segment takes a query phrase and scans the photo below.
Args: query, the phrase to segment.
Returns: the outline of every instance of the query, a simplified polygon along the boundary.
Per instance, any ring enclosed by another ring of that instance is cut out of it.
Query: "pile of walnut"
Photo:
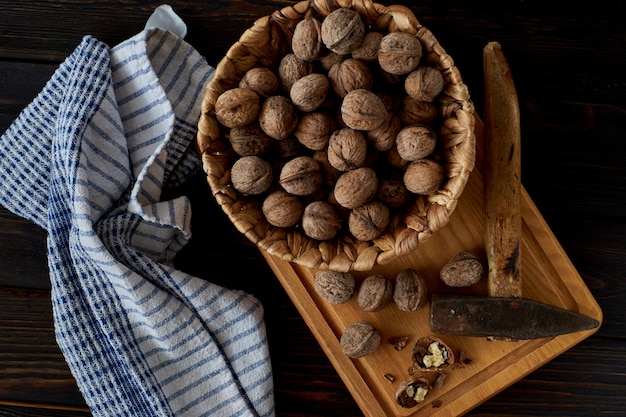
[[[444,78],[439,70],[422,62],[422,44],[414,35],[402,32],[382,33],[368,30],[357,11],[341,7],[322,19],[310,13],[294,27],[290,52],[280,60],[277,68],[255,67],[244,74],[238,86],[221,94],[215,102],[215,114],[218,121],[229,129],[228,137],[238,157],[231,169],[231,181],[234,188],[243,195],[257,197],[262,205],[262,212],[271,225],[283,228],[300,227],[308,237],[318,240],[333,239],[341,230],[351,233],[357,240],[368,241],[377,238],[387,227],[394,212],[407,204],[413,195],[429,195],[436,191],[444,179],[444,172],[437,149],[438,139],[434,126],[438,116],[438,108],[434,101],[444,88]]]
[[[423,275],[414,269],[408,268],[400,272],[392,279],[376,274],[367,275],[361,282],[358,288],[355,277],[349,272],[321,270],[316,272],[313,277],[314,288],[317,294],[329,303],[337,305],[347,303],[356,293],[356,302],[363,312],[378,312],[391,303],[401,311],[412,312],[420,310],[426,303],[428,292],[426,281]],[[401,381],[396,390],[396,399],[399,405],[406,408],[411,408],[423,401],[430,391],[442,385],[446,375],[443,370],[451,365],[455,364],[455,351],[439,338],[428,335],[419,337],[412,348],[410,375]],[[461,251],[450,259],[439,271],[439,280],[449,287],[468,287],[479,282],[484,274],[483,264],[476,254],[469,251]],[[378,329],[366,320],[357,320],[348,326],[341,335],[339,342],[342,352],[353,359],[359,359],[371,354],[380,346],[382,338]],[[409,340],[408,336],[388,338],[396,350],[402,350]],[[456,363],[462,366],[469,362],[462,351]],[[393,383],[395,378],[388,374],[384,377]]]

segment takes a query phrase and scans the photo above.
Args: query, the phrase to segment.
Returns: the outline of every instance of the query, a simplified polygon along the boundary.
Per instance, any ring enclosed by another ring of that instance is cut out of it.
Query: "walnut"
[[[391,32],[383,37],[380,43],[378,58],[379,63],[382,69],[390,74],[397,75],[407,74],[414,70],[418,65],[422,56],[422,46],[419,40],[414,35],[404,32]]]
[[[399,384],[396,390],[396,400],[399,405],[404,408],[413,408],[423,401],[430,391],[431,389],[429,381],[425,378],[421,376],[409,376]]]
[[[410,163],[407,167],[403,177],[404,184],[409,191],[416,194],[427,195],[434,193],[438,188],[443,180],[444,176],[444,171],[442,166],[436,162],[428,159],[420,159]]]
[[[346,56],[338,54],[332,51],[328,51],[318,59],[323,69],[329,72],[332,66],[340,62],[346,58]]]
[[[334,206],[327,202],[323,201],[314,201],[306,206],[302,218],[302,229],[308,237],[318,240],[328,240],[334,238],[342,227],[341,221],[338,213]]]
[[[298,115],[297,111],[290,100],[283,96],[277,95],[268,98],[263,102],[259,116],[259,123],[264,132],[273,138],[279,140],[285,139],[292,133],[296,126],[298,121]]]
[[[404,125],[417,124],[425,124],[432,125],[437,116],[437,108],[432,102],[422,101],[409,96],[403,98],[401,107],[398,113],[400,119]]]
[[[291,88],[294,82],[306,75],[313,73],[315,68],[314,63],[300,59],[294,53],[289,53],[282,58],[279,64],[278,70],[278,74],[281,85],[285,93],[289,94]]]
[[[325,184],[333,188],[338,178],[341,174],[341,172],[331,165],[328,159],[328,153],[326,149],[321,149],[314,152],[313,159],[319,163],[323,176]]]
[[[325,101],[330,88],[330,81],[324,74],[313,73],[304,76],[294,82],[290,91],[290,98],[297,109],[304,112],[314,111]]]
[[[333,90],[342,98],[350,91],[358,89],[363,89],[370,90],[373,85],[373,77],[370,70],[366,64],[361,61],[356,59],[348,58],[336,64],[329,70],[328,75]]]
[[[471,252],[467,251],[462,251],[447,262],[441,270],[439,275],[441,280],[447,285],[451,287],[467,287],[476,284],[480,280],[484,273],[483,266],[479,258]]]
[[[455,363],[455,355],[453,350],[439,338],[434,336],[425,336],[417,340],[413,348],[412,354],[413,368],[423,372],[439,371]]]
[[[350,272],[339,272],[327,270],[325,271],[317,271],[314,276],[314,288],[317,294],[332,304],[344,304],[352,298],[355,288],[355,278]]]
[[[352,209],[348,221],[349,232],[357,239],[363,241],[375,240],[385,229],[388,226],[390,213],[386,205],[381,202],[376,200],[372,200],[356,208]]]
[[[424,278],[416,273],[415,269],[409,268],[402,271],[396,276],[393,299],[398,309],[409,312],[419,310],[426,302],[427,290]]]
[[[381,125],[373,129],[366,131],[365,134],[367,142],[371,144],[377,151],[386,151],[392,148],[396,142],[396,137],[401,130],[402,124],[400,120],[396,114],[392,112],[388,112],[386,119]]]
[[[343,100],[341,107],[341,116],[346,125],[351,128],[358,130],[369,130],[374,129],[384,123],[387,117],[387,111],[383,102],[377,95],[370,91],[363,89],[357,89],[347,93]]]
[[[319,164],[313,158],[306,156],[299,156],[285,163],[279,175],[279,183],[285,190],[291,194],[303,196],[304,195],[309,195],[316,191],[321,185],[323,180]]]
[[[359,13],[354,10],[346,8],[339,8],[328,14],[322,22],[321,31],[322,41],[329,50],[342,55],[348,54],[360,46],[364,38],[366,29]]]
[[[300,199],[296,196],[288,193],[282,190],[277,190],[268,195],[263,202],[262,207],[262,211],[269,223],[274,226],[287,228],[296,225],[301,219],[304,209],[304,205]]]
[[[254,67],[246,72],[243,76],[239,84],[239,87],[253,90],[261,97],[266,98],[277,93],[280,87],[280,83],[275,73],[267,67]]]
[[[361,44],[357,49],[353,50],[351,54],[353,58],[368,62],[376,61],[378,57],[378,51],[380,47],[380,43],[384,35],[379,32],[372,31],[366,33],[363,40]]]
[[[281,160],[286,160],[291,159],[296,156],[302,153],[303,147],[296,137],[291,135],[286,138],[282,140],[274,140],[273,146],[272,155]]]
[[[271,165],[266,161],[257,156],[244,156],[235,161],[231,169],[231,181],[234,188],[238,191],[245,195],[255,195],[260,194],[268,190],[272,184],[273,180],[273,175]]]
[[[385,306],[391,302],[393,293],[393,283],[382,275],[374,274],[365,278],[361,284],[357,296],[357,302],[361,309],[366,312],[376,312],[382,310]]]
[[[385,156],[386,160],[389,164],[391,166],[402,171],[406,170],[406,168],[410,163],[410,161],[405,160],[400,157],[394,142],[394,145],[389,150],[385,152]]]
[[[438,69],[428,66],[419,66],[409,74],[405,81],[405,90],[409,96],[421,101],[432,102],[443,90],[445,83],[443,75]]]
[[[399,155],[404,159],[409,161],[413,161],[424,158],[429,155],[435,150],[437,143],[437,137],[435,132],[430,126],[417,124],[408,126],[401,129],[396,138],[396,144]]]
[[[321,38],[321,24],[319,20],[311,16],[308,16],[296,24],[292,37],[292,51],[297,57],[305,61],[314,61],[318,58],[323,45]]]
[[[252,90],[245,88],[233,88],[222,93],[217,99],[215,103],[215,114],[218,121],[227,127],[238,127],[247,125],[256,119],[259,114],[260,108],[260,96]]]
[[[343,173],[338,179],[334,188],[334,197],[341,206],[351,209],[358,207],[370,200],[375,194],[377,189],[378,183],[377,175],[373,169],[366,167],[361,167]]]
[[[410,200],[410,195],[403,182],[402,178],[398,175],[387,175],[379,180],[379,184],[376,195],[376,198],[385,204],[390,208],[395,209],[399,208],[406,204]]]
[[[247,156],[254,155],[261,156],[267,154],[272,147],[274,140],[262,130],[258,122],[254,122],[242,127],[235,127],[230,130],[229,140],[234,151],[241,156]]]
[[[328,144],[328,161],[332,166],[341,171],[348,171],[363,166],[366,158],[367,148],[367,144],[364,135],[359,131],[347,128],[334,131],[331,135]]]
[[[371,324],[364,320],[360,320],[348,326],[340,338],[340,347],[343,353],[352,358],[357,359],[368,355],[374,352],[380,344],[380,335],[377,329]]]
[[[293,133],[300,143],[310,150],[320,150],[325,149],[328,144],[330,136],[335,128],[335,124],[331,116],[322,112],[312,112],[302,114],[296,127]]]

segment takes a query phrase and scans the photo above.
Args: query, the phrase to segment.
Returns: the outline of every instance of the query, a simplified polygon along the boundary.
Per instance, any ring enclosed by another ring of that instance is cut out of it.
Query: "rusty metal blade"
[[[433,294],[431,301],[431,330],[436,333],[454,334],[467,336],[488,337],[504,337],[516,340],[525,340],[556,336],[569,333],[593,329],[599,327],[599,321],[590,317],[563,309],[523,298],[482,297],[478,296],[451,294]]]

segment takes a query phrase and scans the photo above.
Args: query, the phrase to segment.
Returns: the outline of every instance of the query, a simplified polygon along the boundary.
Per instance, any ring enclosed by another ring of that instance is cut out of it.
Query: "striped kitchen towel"
[[[56,339],[94,416],[274,416],[273,383],[261,303],[249,294],[216,285],[174,269],[173,256],[190,238],[190,203],[186,197],[162,200],[162,191],[178,186],[202,167],[193,145],[203,88],[214,72],[198,52],[178,36],[164,29],[148,28],[112,49],[89,35],[60,66],[40,94],[19,116],[0,139],[0,204],[46,229]]]

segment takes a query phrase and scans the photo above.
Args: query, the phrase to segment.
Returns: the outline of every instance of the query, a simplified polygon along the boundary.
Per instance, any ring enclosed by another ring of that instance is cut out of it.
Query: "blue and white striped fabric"
[[[190,45],[168,30],[148,29],[112,49],[88,36],[62,64],[36,99],[20,115],[0,139],[0,203],[12,211],[48,230],[48,255],[57,341],[94,416],[274,416],[273,383],[261,303],[248,294],[212,284],[172,268],[173,256],[190,238],[190,202],[184,197],[162,202],[162,190],[177,186],[202,166],[193,145],[203,89],[214,71]]]

